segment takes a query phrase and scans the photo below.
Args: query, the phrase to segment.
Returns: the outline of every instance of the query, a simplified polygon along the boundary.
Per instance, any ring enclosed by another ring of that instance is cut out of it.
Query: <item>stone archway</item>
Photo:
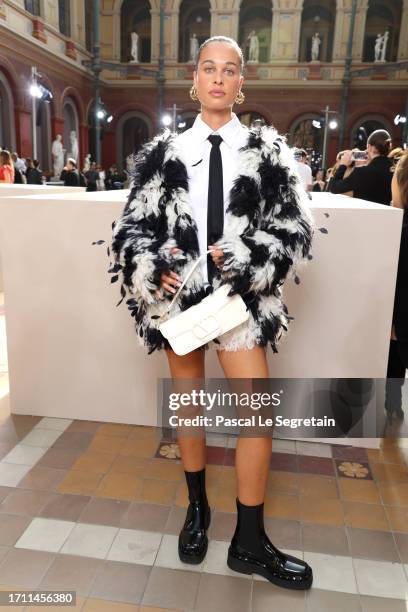
[[[319,60],[323,62],[331,62],[333,54],[333,47],[336,13],[336,4],[335,0],[305,0],[303,7],[301,27],[301,31],[299,57],[299,62],[307,62],[311,60],[312,39],[315,33],[319,33],[321,41],[321,45],[319,51]]]
[[[151,119],[143,113],[136,110],[126,112],[120,117],[116,126],[116,159],[118,167],[127,169],[127,157],[132,154],[137,152],[143,144],[151,139],[153,135],[153,125]]]
[[[365,149],[367,145],[367,140],[371,133],[379,129],[383,129],[387,131],[392,135],[392,124],[387,118],[382,115],[376,114],[368,114],[363,116],[357,121],[354,124],[351,130],[350,139],[351,146],[363,149]]]
[[[79,122],[78,111],[75,102],[71,97],[67,97],[64,102],[63,109],[64,126],[63,135],[63,146],[65,150],[65,158],[70,157],[74,157],[71,145],[71,132],[75,132],[77,141],[79,148]],[[79,149],[76,161],[79,163],[80,156]]]
[[[16,148],[15,126],[14,113],[14,98],[10,84],[5,74],[0,69],[0,146],[9,149],[12,153]]]

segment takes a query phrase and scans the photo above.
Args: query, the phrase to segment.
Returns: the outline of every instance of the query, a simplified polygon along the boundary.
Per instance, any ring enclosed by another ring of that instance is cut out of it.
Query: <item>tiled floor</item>
[[[185,515],[187,493],[177,444],[171,439],[161,439],[161,431],[153,428],[23,416],[9,416],[6,409],[0,407],[0,588],[76,589],[78,611],[162,610],[260,611],[283,608],[290,611],[406,612],[408,597],[408,449],[386,439],[380,451],[304,442],[275,440],[265,506],[265,524],[272,541],[279,547],[305,559],[314,567],[314,586],[308,593],[295,593],[276,588],[260,577],[235,574],[226,565],[227,548],[235,526],[235,439],[224,436],[208,435],[207,491],[213,512],[207,557],[199,566],[187,566],[178,560],[177,537]]]

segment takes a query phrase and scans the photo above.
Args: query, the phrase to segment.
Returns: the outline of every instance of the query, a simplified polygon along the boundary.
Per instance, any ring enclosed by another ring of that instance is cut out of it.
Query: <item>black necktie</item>
[[[222,137],[218,135],[214,134],[207,137],[211,143],[212,147],[210,155],[209,168],[208,198],[207,213],[207,245],[211,245],[222,236],[223,232],[224,216],[223,176],[222,160],[220,148]],[[207,259],[208,280],[211,284],[217,270],[210,254],[208,254]]]

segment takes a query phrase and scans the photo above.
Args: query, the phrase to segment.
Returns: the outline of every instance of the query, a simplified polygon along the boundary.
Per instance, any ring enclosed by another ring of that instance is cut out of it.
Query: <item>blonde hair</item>
[[[395,175],[400,192],[401,198],[402,207],[407,210],[408,206],[408,150],[400,158],[395,170]]]

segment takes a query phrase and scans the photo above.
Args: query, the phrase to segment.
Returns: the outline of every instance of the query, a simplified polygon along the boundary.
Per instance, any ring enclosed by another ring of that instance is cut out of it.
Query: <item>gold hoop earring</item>
[[[236,98],[235,102],[238,104],[242,104],[245,100],[245,94],[240,90],[237,95]]]
[[[194,101],[198,101],[197,91],[195,85],[193,85],[190,90],[190,94],[189,92],[190,98]]]

